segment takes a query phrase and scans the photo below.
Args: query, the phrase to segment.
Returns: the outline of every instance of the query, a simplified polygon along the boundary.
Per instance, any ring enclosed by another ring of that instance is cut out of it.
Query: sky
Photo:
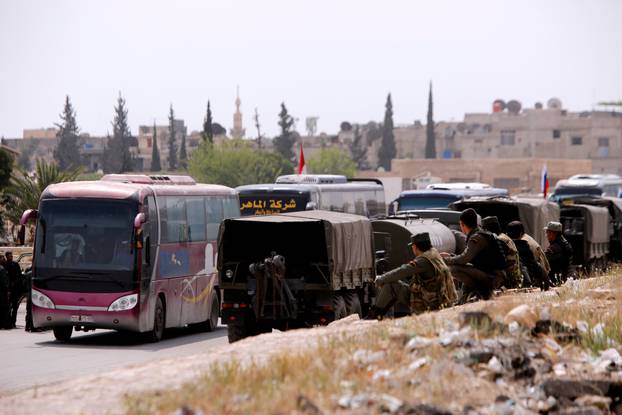
[[[342,120],[357,123],[382,120],[387,93],[392,94],[395,125],[409,124],[426,118],[429,81],[433,82],[435,120],[461,120],[465,112],[490,112],[494,99],[517,99],[527,108],[556,96],[571,111],[591,110],[601,100],[622,100],[622,0],[514,1],[385,0],[381,1],[353,0],[182,0],[174,1],[140,0],[75,1],[63,0],[0,0],[0,137],[21,137],[23,128],[49,127],[58,122],[65,95],[69,95],[76,109],[80,130],[101,136],[112,130],[113,107],[120,92],[127,101],[131,131],[137,135],[138,125],[166,124],[170,104],[190,130],[200,130],[209,98],[215,121],[231,129],[236,90],[239,85],[246,136],[257,136],[252,116],[257,107],[262,130],[267,136],[276,135],[281,101],[298,120],[297,129],[304,133],[306,116],[319,116],[318,132],[336,133]]]

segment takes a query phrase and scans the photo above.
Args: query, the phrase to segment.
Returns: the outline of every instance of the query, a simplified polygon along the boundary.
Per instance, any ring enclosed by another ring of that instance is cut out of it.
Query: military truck
[[[322,325],[354,313],[360,315],[371,304],[375,274],[374,242],[371,222],[363,216],[328,211],[314,210],[267,216],[249,216],[222,221],[219,234],[217,266],[222,293],[221,320],[228,328],[228,337],[231,342],[276,328],[283,329]]]

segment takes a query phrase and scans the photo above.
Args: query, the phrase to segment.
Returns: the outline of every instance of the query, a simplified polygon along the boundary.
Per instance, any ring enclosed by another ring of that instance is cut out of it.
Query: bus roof
[[[319,184],[303,183],[287,183],[265,184],[255,184],[239,186],[235,188],[240,194],[247,194],[271,192],[296,192],[298,193],[310,191],[321,191],[321,189],[340,189],[344,190],[348,189],[357,190],[368,190],[372,189],[379,190],[384,187],[374,181],[360,181],[348,182],[350,181],[342,183],[323,183]]]
[[[434,189],[414,190],[404,191],[400,193],[400,197],[417,196],[427,197],[432,196],[446,196],[459,198],[463,197],[482,196],[507,195],[508,193],[507,189],[493,188],[487,188],[485,189],[452,189],[450,190]]]
[[[203,195],[207,194],[222,195],[235,195],[235,190],[226,186],[207,184],[198,184],[188,176],[184,176],[193,181],[191,185],[186,178],[181,179],[175,184],[169,184],[177,179],[157,181],[157,179],[147,184],[144,175],[116,175],[112,178],[108,175],[98,181],[80,181],[59,183],[48,186],[42,194],[42,199],[51,198],[65,198],[70,197],[122,199],[127,199],[134,195],[141,196],[146,194],[167,195]],[[183,184],[184,180],[188,184]]]

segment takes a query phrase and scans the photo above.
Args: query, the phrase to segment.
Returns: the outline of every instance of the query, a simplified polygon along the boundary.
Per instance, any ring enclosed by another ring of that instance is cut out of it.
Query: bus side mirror
[[[25,211],[24,211],[21,217],[20,221],[20,225],[24,225],[30,221],[30,220],[34,220],[37,219],[38,215],[38,210],[34,209],[29,209]]]
[[[390,215],[394,215],[397,213],[398,209],[398,202],[396,199],[389,204],[388,214]]]
[[[144,213],[142,212],[136,215],[134,219],[134,228],[136,229],[140,229],[142,225],[142,224],[146,222],[146,217]]]
[[[317,204],[314,202],[308,202],[306,205],[305,210],[316,210],[317,208]]]

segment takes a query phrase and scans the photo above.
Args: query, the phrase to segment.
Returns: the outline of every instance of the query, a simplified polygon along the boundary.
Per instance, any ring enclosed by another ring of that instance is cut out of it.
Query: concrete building
[[[149,170],[151,165],[151,159],[153,149],[154,125],[139,125],[137,140],[138,144],[135,156],[141,160],[142,166],[137,166],[137,170]],[[162,170],[168,169],[169,163],[169,125],[160,125],[154,127],[157,134],[157,142],[161,163]],[[183,119],[174,119],[175,135],[175,141],[178,152],[181,145],[182,137],[187,135],[187,129]],[[188,137],[186,137],[186,147],[188,156],[195,147],[191,149],[188,143]]]
[[[622,113],[598,111],[572,112],[565,110],[558,99],[550,99],[546,108],[539,104],[529,109],[521,109],[519,103],[515,101],[511,111],[497,108],[490,113],[467,113],[462,122],[440,122],[435,125],[437,158],[446,159],[510,159],[519,158],[526,159],[535,158],[579,160],[580,159],[592,159],[592,172],[622,174]],[[419,123],[408,126],[396,127],[394,131],[398,159],[423,159],[425,148],[425,126]]]
[[[23,129],[23,139],[55,139],[59,129],[54,127],[49,128],[27,129]]]
[[[242,114],[240,110],[241,102],[239,95],[239,87],[237,91],[235,103],[236,107],[236,110],[233,116],[233,127],[230,131],[231,137],[235,139],[240,138],[244,138],[245,134],[245,130],[243,127],[243,123]]]

